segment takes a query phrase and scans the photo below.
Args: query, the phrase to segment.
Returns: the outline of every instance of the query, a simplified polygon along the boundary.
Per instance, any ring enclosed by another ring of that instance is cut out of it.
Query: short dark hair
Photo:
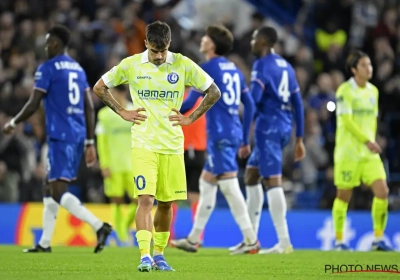
[[[60,25],[56,25],[49,29],[48,34],[50,34],[50,36],[54,36],[58,38],[62,42],[64,46],[67,46],[69,44],[70,36],[70,31],[64,26]]]
[[[260,36],[265,39],[269,43],[271,47],[278,41],[278,35],[276,29],[274,29],[273,27],[265,26],[264,26],[260,28],[259,27],[257,36]]]
[[[157,21],[147,25],[146,30],[146,38],[147,42],[154,46],[159,50],[165,49],[170,42],[171,40],[171,30],[168,24],[167,24],[163,22]]]
[[[212,25],[207,27],[206,31],[206,35],[211,38],[215,46],[215,53],[218,55],[225,55],[232,49],[234,40],[233,34],[225,27],[221,25]]]
[[[352,71],[350,70],[353,68],[357,68],[358,63],[361,58],[366,57],[370,57],[365,52],[358,50],[353,50],[348,56],[346,62],[346,69],[349,73],[349,74],[353,75]]]

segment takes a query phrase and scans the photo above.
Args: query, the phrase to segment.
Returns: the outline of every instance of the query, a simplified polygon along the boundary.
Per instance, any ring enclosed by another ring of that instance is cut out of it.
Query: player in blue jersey
[[[286,217],[287,207],[284,192],[282,188],[282,150],[289,142],[292,131],[293,110],[296,126],[295,161],[301,160],[305,155],[305,150],[303,142],[304,113],[301,95],[293,67],[282,57],[274,53],[273,48],[278,39],[277,31],[270,27],[262,27],[254,32],[251,43],[252,52],[259,59],[255,61],[252,70],[251,93],[256,105],[255,136],[255,146],[247,163],[245,174],[245,180],[249,214],[254,228],[257,234],[264,198],[262,186],[259,182],[261,177],[266,190],[270,214],[278,237],[279,243],[271,249],[259,251],[261,253],[289,253],[293,251],[289,235]],[[234,250],[243,246],[243,243],[229,249]]]
[[[236,157],[239,150],[239,156],[246,157],[250,154],[249,133],[255,109],[253,100],[249,94],[243,75],[234,63],[223,57],[231,50],[233,43],[233,36],[229,30],[222,26],[213,25],[208,27],[205,35],[202,39],[200,50],[205,56],[207,61],[200,66],[212,77],[221,91],[221,98],[206,114],[206,122],[208,139],[207,144],[208,159],[201,175],[199,184],[200,198],[192,230],[187,238],[178,240],[172,240],[171,244],[180,249],[190,252],[196,252],[200,241],[200,237],[215,206],[218,185],[228,203],[235,220],[241,229],[245,241],[243,246],[232,252],[234,254],[258,253],[259,249],[258,241],[247,212],[245,200],[241,192],[237,176],[238,168]],[[192,90],[182,106],[181,113],[185,113],[193,107],[198,98],[205,95],[199,91]],[[243,127],[239,116],[239,107],[241,101],[244,107]]]
[[[79,64],[66,54],[70,35],[69,30],[62,26],[55,26],[49,30],[46,36],[45,50],[47,54],[48,60],[39,66],[35,74],[35,85],[33,93],[23,108],[4,128],[4,133],[11,133],[18,124],[26,120],[37,111],[43,98],[46,115],[46,126],[48,150],[48,173],[47,184],[45,189],[43,219],[43,231],[40,241],[34,248],[25,250],[23,252],[51,252],[50,244],[54,230],[59,204],[76,217],[90,224],[97,234],[97,243],[94,252],[99,253],[104,247],[106,240],[112,229],[110,225],[101,221],[82,205],[78,198],[68,191],[68,182],[75,179],[81,158],[85,150],[85,158],[87,166],[92,166],[96,160],[96,151],[94,145],[94,110],[89,86],[86,79],[86,74]]]

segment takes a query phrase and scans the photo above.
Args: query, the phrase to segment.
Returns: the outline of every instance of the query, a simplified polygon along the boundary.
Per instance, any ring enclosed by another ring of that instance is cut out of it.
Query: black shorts
[[[188,192],[192,192],[199,193],[199,179],[201,175],[204,165],[206,158],[205,159],[206,154],[205,151],[201,151],[194,150],[190,151],[185,151],[184,155],[186,174],[187,188]]]

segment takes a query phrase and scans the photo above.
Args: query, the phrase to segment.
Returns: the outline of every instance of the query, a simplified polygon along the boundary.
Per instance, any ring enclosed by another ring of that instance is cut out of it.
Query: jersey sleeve
[[[299,93],[300,91],[300,87],[299,87],[295,72],[293,68],[291,68],[290,72],[289,89],[290,93],[294,94],[295,93]]]
[[[34,90],[37,90],[47,93],[48,90],[50,86],[51,78],[51,71],[48,66],[45,65],[47,64],[43,64],[39,66],[35,74],[35,77]]]
[[[194,88],[203,92],[207,90],[212,84],[213,83],[213,79],[198,65],[188,58],[185,57],[183,60],[185,68],[185,85],[194,87]]]
[[[248,87],[244,76],[242,72],[240,71],[239,70],[240,80],[241,92],[242,94],[248,92],[249,92],[249,88]]]
[[[130,66],[126,58],[120,62],[120,63],[115,66],[109,71],[102,76],[102,78],[105,84],[108,88],[113,88],[119,85],[123,84],[127,84],[129,79],[129,67],[133,68],[131,64]]]
[[[350,92],[348,91],[347,87],[342,85],[338,89],[336,93],[336,97],[337,109],[336,114],[339,115],[352,114],[352,96]]]
[[[254,62],[251,74],[251,82],[259,84],[261,86],[262,90],[264,90],[266,83],[267,85],[268,80],[265,74],[264,75],[263,62],[259,60],[258,60]]]

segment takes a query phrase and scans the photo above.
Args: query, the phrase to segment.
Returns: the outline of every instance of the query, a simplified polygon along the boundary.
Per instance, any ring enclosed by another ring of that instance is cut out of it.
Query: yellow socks
[[[127,232],[125,232],[125,228],[123,226],[122,215],[121,206],[117,204],[111,204],[111,209],[113,220],[114,226],[118,239],[123,242],[126,242],[128,238]]]
[[[159,255],[163,255],[163,252],[168,243],[170,232],[154,232],[154,245],[153,256]]]
[[[374,197],[373,200],[371,212],[372,216],[373,226],[375,238],[375,241],[379,241],[382,239],[384,231],[386,227],[388,215],[388,200],[386,199],[382,199]]]
[[[136,237],[140,251],[141,255],[141,258],[148,256],[150,257],[150,245],[152,237],[152,232],[145,230],[140,230],[136,232]]]
[[[332,215],[334,224],[334,228],[336,235],[336,244],[341,244],[343,241],[343,235],[344,229],[347,213],[348,203],[345,202],[337,198],[335,198],[332,210]]]
[[[135,219],[136,216],[137,204],[131,203],[128,207],[128,211],[123,223],[126,228],[126,231],[129,231],[129,229]]]

